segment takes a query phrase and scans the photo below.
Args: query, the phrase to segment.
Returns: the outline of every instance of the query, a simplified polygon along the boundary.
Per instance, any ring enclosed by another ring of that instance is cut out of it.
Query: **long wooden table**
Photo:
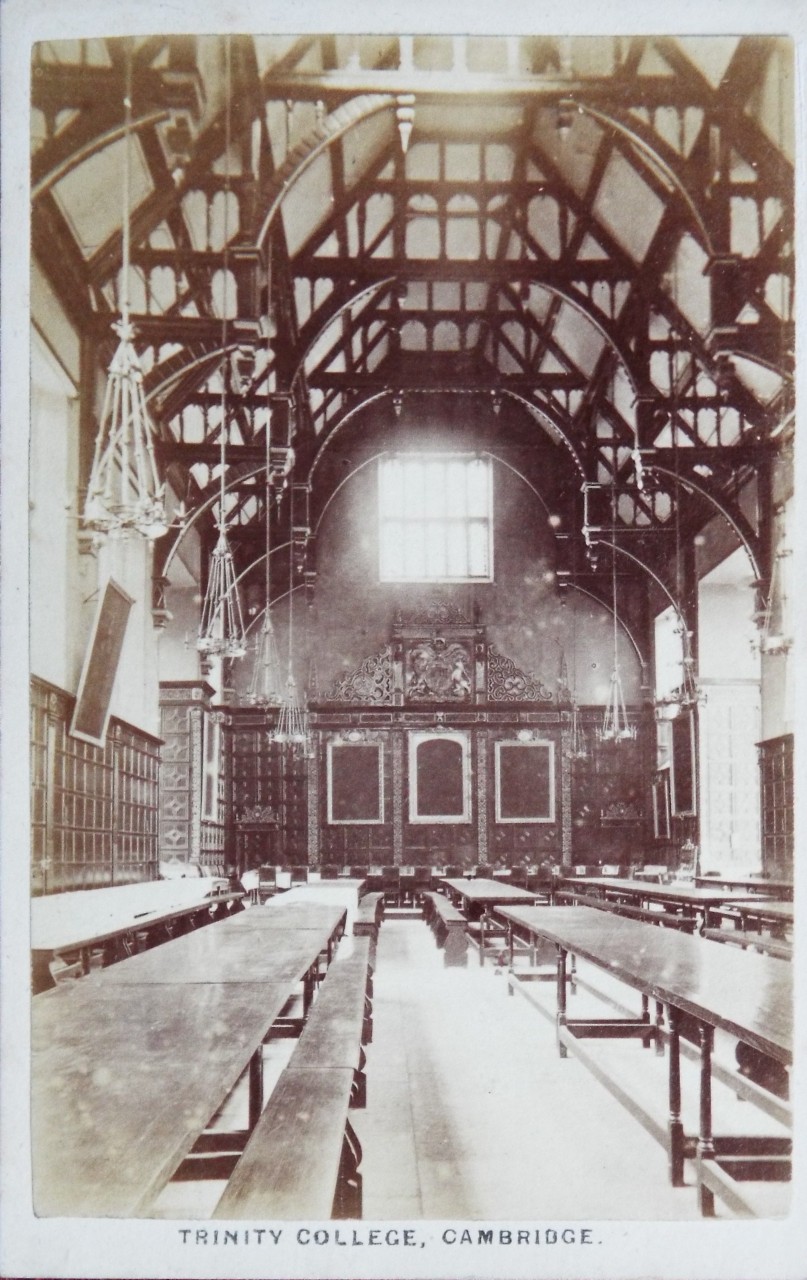
[[[739,877],[695,876],[695,884],[699,887],[711,887],[715,886],[730,890],[748,890],[762,896],[774,898],[780,900],[792,901],[794,888],[792,880],[782,879],[768,879],[760,876]]]
[[[491,879],[461,878],[443,878],[440,882],[447,887],[449,895],[454,902],[459,901],[469,920],[477,921],[484,912],[496,905],[534,904],[536,894],[515,886]]]
[[[583,895],[593,893],[607,900],[622,900],[645,907],[653,904],[660,905],[666,910],[688,911],[697,921],[700,928],[705,927],[707,910],[723,903],[738,903],[758,900],[753,893],[738,890],[732,891],[714,887],[680,884],[659,885],[627,878],[613,877],[567,877],[562,880],[561,887],[566,893]]]
[[[122,901],[116,902],[116,890],[90,890],[33,900],[31,922],[32,990],[35,995],[55,986],[50,967],[56,958],[78,963],[83,974],[89,974],[91,952],[102,949],[104,966],[137,953],[142,938],[147,946],[163,941],[188,928],[195,928],[201,923],[225,917],[244,896],[242,892],[208,893],[203,886],[200,896],[192,896],[200,881],[153,882],[165,900],[162,905],[150,905],[146,896],[137,902],[124,890],[139,888],[146,890],[150,886],[122,886]]]
[[[790,901],[778,901],[770,899],[762,899],[752,902],[726,903],[710,910],[707,914],[726,915],[730,913],[738,918],[743,931],[749,926],[754,927],[764,926],[770,928],[774,936],[783,936],[794,923],[794,904]]]
[[[345,908],[320,906],[310,928],[295,928],[286,912],[269,913],[271,925],[245,923],[256,908],[39,996],[32,1003],[32,1112],[35,1209],[42,1216],[147,1216],[158,1194],[180,1165],[240,1077],[249,1070],[251,1128],[262,1106],[261,1046],[287,1004],[344,926]]]
[[[560,1055],[564,1058],[579,1038],[637,1036],[660,1047],[665,1039],[669,1049],[669,1087],[668,1152],[672,1185],[682,1185],[684,1158],[697,1158],[700,1206],[705,1216],[713,1215],[715,1189],[740,1212],[750,1211],[732,1180],[724,1175],[722,1166],[736,1159],[757,1167],[764,1176],[780,1176],[790,1140],[778,1138],[716,1138],[712,1129],[711,1079],[714,1031],[723,1029],[744,1044],[788,1067],[792,1061],[792,973],[788,963],[765,955],[731,949],[699,937],[664,930],[585,907],[499,908],[496,913],[507,922],[511,941],[514,928],[553,944],[557,951],[557,1032]],[[573,1019],[567,1015],[567,961],[570,954],[585,959],[642,994],[642,1014],[639,1018]],[[697,1140],[685,1136],[681,1116],[680,1036],[682,1014],[696,1020],[700,1047],[700,1122]],[[649,1000],[656,1001],[656,1021],[650,1023]],[[664,1008],[667,1012],[667,1031],[663,1028]]]

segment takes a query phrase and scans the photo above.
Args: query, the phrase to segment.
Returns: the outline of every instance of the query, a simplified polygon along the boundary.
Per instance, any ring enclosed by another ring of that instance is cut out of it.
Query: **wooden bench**
[[[353,937],[367,937],[371,940],[370,953],[370,964],[374,967],[379,930],[383,918],[385,905],[384,894],[380,892],[374,892],[364,896],[360,901],[353,925]]]
[[[753,931],[744,931],[740,929],[716,928],[707,928],[702,931],[702,936],[726,944],[738,946],[745,949],[750,947],[763,953],[787,960],[792,960],[792,944],[785,940],[773,938],[769,935]]]
[[[361,1148],[349,1120],[349,1108],[366,1105],[363,1046],[372,1038],[370,938],[357,938],[349,956],[337,956],[322,983],[298,1043],[240,1157],[214,1213],[214,1218],[249,1219],[294,1219],[361,1218],[362,1208]]]
[[[468,938],[466,917],[441,894],[431,892],[423,894],[423,917],[432,929],[438,946],[444,949],[444,965],[458,967],[467,965]]]
[[[587,906],[644,922],[681,930],[690,933],[694,932],[697,920],[690,914],[676,914],[664,910],[656,911],[620,902],[615,902],[569,890],[560,892],[557,896],[558,903],[562,905],[570,903],[574,905]]]

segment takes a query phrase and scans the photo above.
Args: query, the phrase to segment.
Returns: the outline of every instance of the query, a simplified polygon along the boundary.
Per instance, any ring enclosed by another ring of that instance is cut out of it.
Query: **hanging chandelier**
[[[636,726],[629,723],[625,705],[619,666],[617,664],[612,671],[610,689],[602,726],[597,732],[599,740],[605,742],[617,742],[635,739],[637,735]]]
[[[662,721],[674,720],[684,711],[705,701],[705,695],[699,687],[695,672],[696,664],[692,649],[692,633],[688,628],[679,602],[684,598],[681,563],[680,500],[675,503],[675,537],[676,599],[671,601],[679,619],[674,632],[681,637],[681,677],[679,687],[657,699],[654,707],[656,718]],[[677,434],[674,438],[676,492],[680,495]]]
[[[273,477],[272,467],[271,420],[272,412],[270,407],[267,417],[266,430],[266,442],[265,513],[265,609],[263,621],[256,646],[255,661],[246,701],[253,706],[268,707],[280,704],[279,658],[270,605],[271,583],[270,563],[271,547],[270,521],[271,517]]]
[[[596,731],[600,741],[617,743],[637,738],[637,727],[629,723],[625,704],[618,653],[618,624],[616,568],[616,507],[615,496],[612,492],[612,556],[611,561],[613,636],[613,662],[608,699],[605,709],[602,726]]]
[[[758,648],[763,655],[772,656],[786,654],[794,644],[790,633],[788,599],[786,584],[785,562],[792,556],[792,550],[785,546],[780,546],[773,558],[768,594],[763,600],[763,607],[756,616],[759,630]]]
[[[677,631],[681,636],[682,651],[681,666],[681,682],[678,688],[655,701],[655,715],[658,720],[674,720],[683,711],[706,701],[705,694],[698,684],[695,674],[695,660],[691,650],[691,635],[681,617]]]
[[[227,420],[227,396],[230,363],[227,354],[228,261],[230,176],[229,169],[230,143],[230,40],[228,35],[225,45],[225,144],[226,166],[223,241],[223,271],[224,287],[222,325],[222,347],[223,351],[220,437],[218,539],[211,556],[208,578],[196,648],[205,655],[231,659],[243,657],[248,649],[233,558],[227,534],[225,499]]]
[[[558,698],[571,703],[571,710],[568,737],[564,755],[570,761],[586,759],[588,754],[585,734],[582,722],[582,718],[577,700],[576,680],[577,674],[577,620],[575,607],[572,617],[572,685],[569,686],[567,666],[565,656],[562,651]]]
[[[307,758],[313,755],[313,749],[308,711],[305,697],[300,697],[293,671],[294,641],[294,594],[293,489],[289,507],[289,575],[288,660],[285,696],[281,703],[276,728],[269,734],[270,740],[282,745],[291,745],[297,758]]]
[[[130,319],[130,160],[131,108],[131,55],[127,52],[125,97],[122,246],[122,281],[119,319],[112,326],[120,341],[108,369],[108,376],[82,520],[83,524],[98,536],[124,537],[132,530],[149,539],[157,539],[167,532],[170,525],[165,509],[164,492],[155,459],[154,442],[157,432],[146,405],[140,360],[134,345],[135,330]]]
[[[255,661],[246,701],[251,705],[262,707],[276,706],[280,703],[279,682],[279,657],[274,628],[267,603],[264,618],[255,647]]]
[[[272,740],[280,744],[288,744],[305,748],[309,741],[309,729],[307,709],[299,698],[296,683],[290,666],[287,677],[285,695],[281,705],[276,729],[271,736]]]
[[[230,659],[243,657],[248,651],[234,564],[225,526],[222,522],[218,525],[219,538],[211,556],[207,588],[203,604],[197,647],[198,651],[206,655]]]

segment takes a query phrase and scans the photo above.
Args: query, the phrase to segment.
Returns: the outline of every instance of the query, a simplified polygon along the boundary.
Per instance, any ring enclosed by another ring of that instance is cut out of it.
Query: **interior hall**
[[[30,489],[30,843],[34,1209],[43,1216],[341,1219],[755,1216],[789,1213],[794,889],[794,119],[792,42],[776,36],[152,35],[37,41],[31,62]],[[597,1156],[581,1185],[576,1138]]]

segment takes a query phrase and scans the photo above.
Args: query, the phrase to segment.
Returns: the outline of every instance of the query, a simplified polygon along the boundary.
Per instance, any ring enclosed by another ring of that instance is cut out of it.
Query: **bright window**
[[[492,480],[490,459],[467,455],[404,455],[379,461],[379,516],[380,580],[387,582],[456,582],[492,580]]]

